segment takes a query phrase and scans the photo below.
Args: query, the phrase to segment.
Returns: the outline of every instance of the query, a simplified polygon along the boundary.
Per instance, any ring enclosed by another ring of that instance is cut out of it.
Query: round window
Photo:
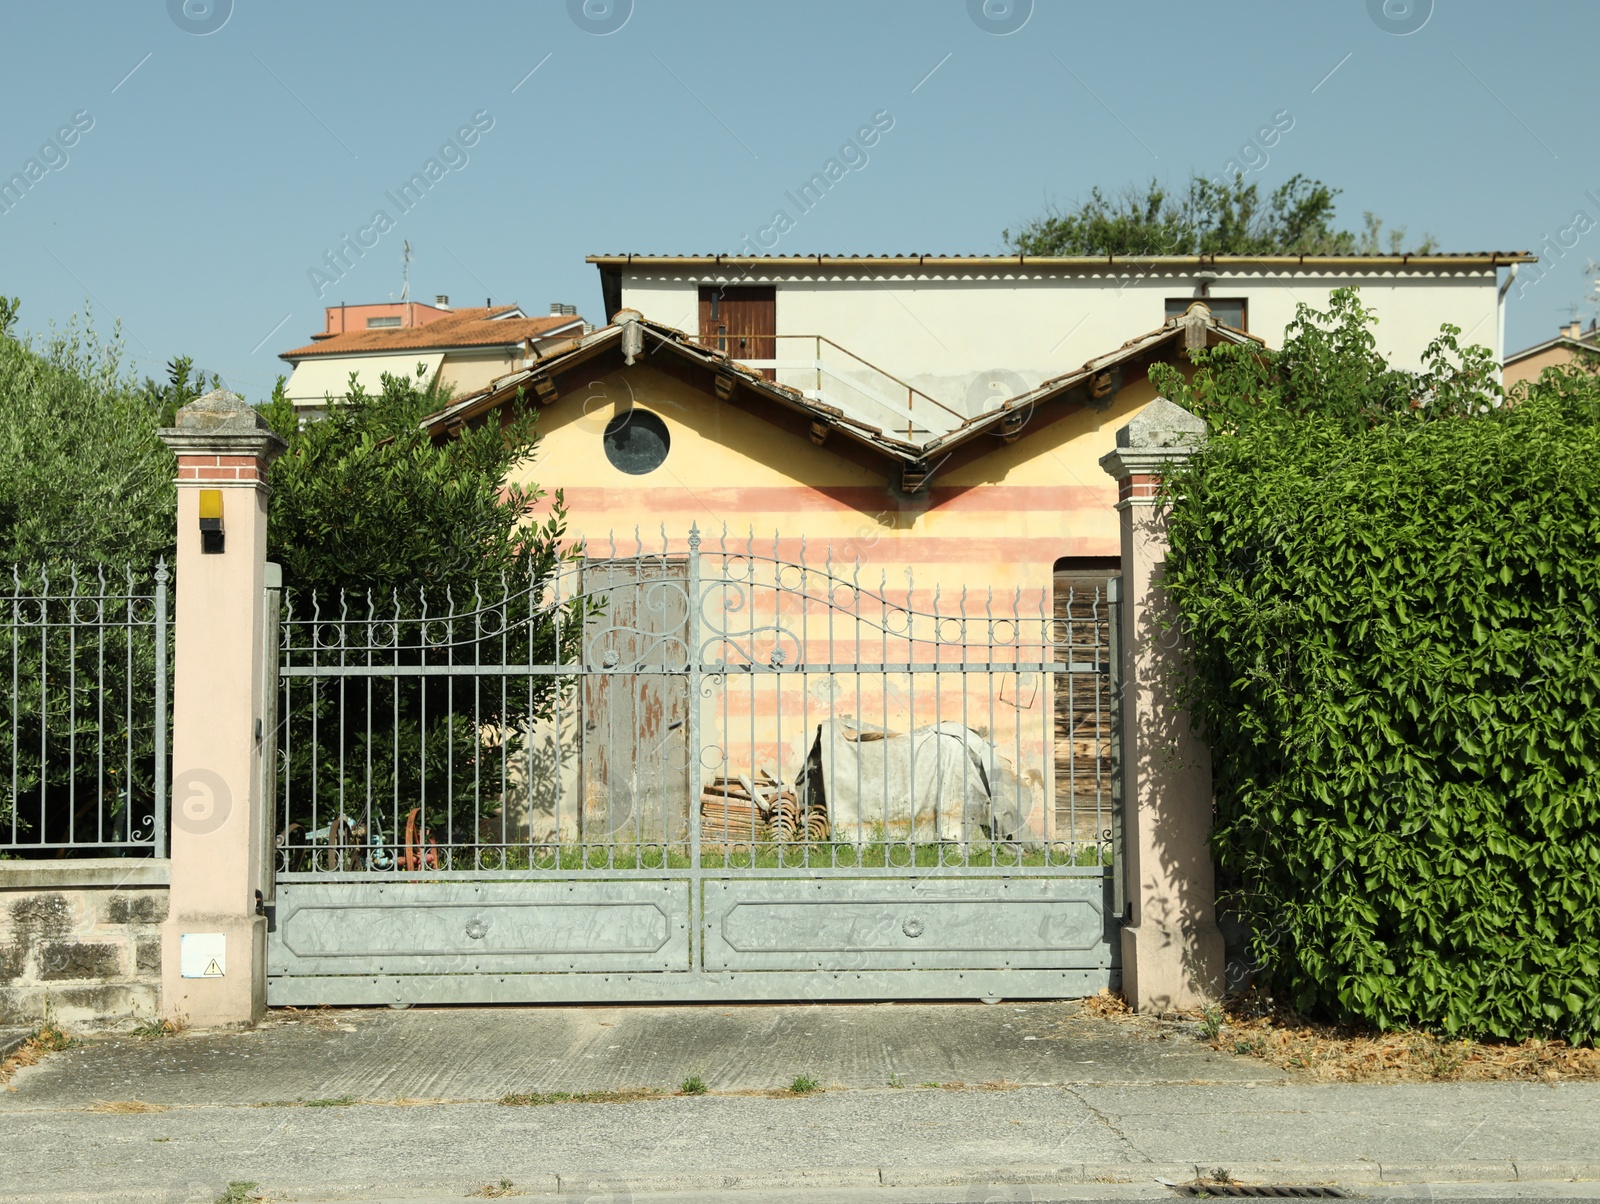
[[[670,446],[669,432],[663,421],[655,414],[641,408],[633,408],[615,415],[608,423],[603,434],[604,449],[609,462],[620,471],[633,475],[644,475],[659,467],[666,459]]]

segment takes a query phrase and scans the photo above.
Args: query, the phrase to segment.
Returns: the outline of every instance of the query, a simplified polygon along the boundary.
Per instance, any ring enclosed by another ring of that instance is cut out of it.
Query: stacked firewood
[[[808,805],[801,802],[792,787],[782,785],[765,772],[758,772],[755,776],[719,777],[708,782],[702,792],[701,817],[701,839],[707,843],[820,840],[826,839],[829,830],[826,809],[816,800]]]

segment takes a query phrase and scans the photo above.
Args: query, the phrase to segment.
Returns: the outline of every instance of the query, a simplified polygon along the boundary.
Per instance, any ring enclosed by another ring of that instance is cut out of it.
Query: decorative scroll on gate
[[[1109,890],[1114,857],[1110,698],[1110,606],[1098,590],[1059,613],[1050,595],[947,589],[806,556],[804,541],[703,540],[697,531],[653,549],[591,544],[546,580],[485,583],[473,597],[285,598],[279,653],[276,930],[271,938],[269,999],[279,1003],[529,999],[1062,996],[1107,986],[1113,970]],[[1093,740],[1059,739],[1058,685],[1074,681]]]

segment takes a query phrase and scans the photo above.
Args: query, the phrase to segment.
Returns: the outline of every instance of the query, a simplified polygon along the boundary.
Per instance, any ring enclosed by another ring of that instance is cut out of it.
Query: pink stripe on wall
[[[879,514],[903,512],[882,486],[845,486],[826,488],[798,486],[705,487],[660,486],[647,489],[616,489],[592,486],[566,486],[563,493],[572,512],[612,511],[661,513],[720,513],[738,517],[752,514],[835,513]],[[1050,512],[1110,508],[1115,500],[1115,483],[1107,478],[1104,486],[1068,485],[1030,486],[1018,485],[932,486],[926,506],[906,505],[904,513],[933,513]]]

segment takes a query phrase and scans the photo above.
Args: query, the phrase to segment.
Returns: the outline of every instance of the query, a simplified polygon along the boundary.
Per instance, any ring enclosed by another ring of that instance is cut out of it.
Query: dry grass
[[[128,1115],[158,1113],[169,1111],[168,1106],[149,1103],[137,1100],[125,1100],[121,1101],[97,1101],[87,1110],[97,1113]]]
[[[9,1057],[0,1062],[0,1084],[7,1084],[18,1069],[37,1064],[46,1054],[66,1049],[77,1043],[75,1039],[47,1018],[30,1036],[26,1042]]]
[[[304,1009],[288,1006],[273,1010],[281,1013],[281,1022],[290,1023],[302,1023],[323,1032],[336,1030],[339,1026],[338,1018],[333,1010],[325,1004],[316,1007]]]
[[[1266,1010],[1248,1002],[1224,1007],[1225,1021],[1218,1035],[1209,1042],[1213,1048],[1329,1081],[1520,1081],[1546,1082],[1600,1079],[1600,1050],[1572,1046],[1560,1041],[1486,1042],[1445,1038],[1413,1030],[1386,1033],[1317,1023],[1282,1009]]]
[[[1133,1025],[1164,1036],[1179,1025],[1215,1049],[1325,1081],[1516,1081],[1549,1082],[1600,1079],[1600,1049],[1571,1046],[1561,1041],[1486,1042],[1445,1038],[1415,1030],[1388,1032],[1318,1023],[1254,994],[1228,1000],[1222,1006],[1189,1013],[1164,1013],[1157,1017],[1136,1013],[1120,995],[1103,992],[1082,1002],[1083,1010],[1089,1015]]]
[[[498,1184],[486,1184],[468,1194],[468,1198],[501,1198],[524,1195],[525,1193],[517,1189],[509,1179],[501,1179]]]
[[[1102,1018],[1120,1018],[1134,1015],[1133,1010],[1121,994],[1113,993],[1103,988],[1099,993],[1082,1001],[1082,1008],[1088,1014]]]

